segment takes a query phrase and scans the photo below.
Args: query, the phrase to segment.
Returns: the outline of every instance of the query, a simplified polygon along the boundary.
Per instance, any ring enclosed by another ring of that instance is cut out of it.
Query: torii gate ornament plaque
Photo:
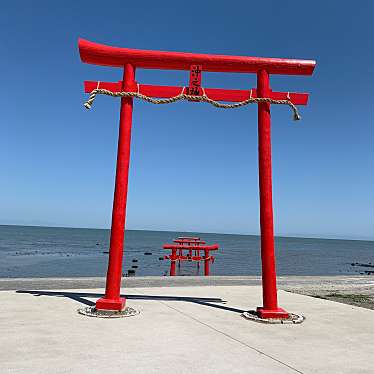
[[[270,74],[300,75],[312,75],[316,62],[312,60],[304,60],[216,55],[140,50],[107,46],[79,39],[79,50],[81,59],[84,63],[123,68],[123,80],[118,82],[84,81],[85,93],[92,93],[85,105],[89,110],[97,94],[104,94],[121,98],[120,120],[115,187],[113,207],[109,257],[105,296],[96,301],[96,310],[124,310],[125,300],[120,297],[126,211],[133,103],[133,98],[139,98],[155,104],[164,104],[182,100],[206,102],[217,107],[232,108],[254,103],[258,103],[259,171],[261,246],[263,301],[263,306],[256,309],[259,318],[274,318],[283,319],[289,317],[289,313],[278,306],[277,295],[273,224],[272,189],[271,144],[270,104],[282,104],[290,106],[294,113],[294,119],[300,119],[295,105],[307,105],[308,93],[273,92],[270,87],[269,78]],[[202,75],[203,71],[214,72],[257,73],[257,88],[246,90],[237,90],[206,88],[201,87]],[[138,84],[135,79],[135,68],[190,71],[189,87],[158,86]],[[221,103],[228,102],[233,104]]]

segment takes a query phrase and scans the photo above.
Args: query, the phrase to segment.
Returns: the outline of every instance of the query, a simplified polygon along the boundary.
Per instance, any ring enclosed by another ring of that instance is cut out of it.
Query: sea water
[[[84,229],[20,226],[0,226],[0,277],[79,277],[106,276],[110,231],[103,229]],[[204,233],[126,230],[123,272],[125,276],[130,268],[135,270],[135,276],[162,276],[168,274],[170,261],[161,259],[170,251],[163,250],[161,245],[172,242],[177,236],[198,236],[210,244],[217,243],[221,248],[214,253],[215,261],[211,266],[211,275],[261,275],[260,241],[258,236]],[[362,273],[365,269],[358,266],[352,266],[352,263],[374,263],[374,241],[346,240],[282,237],[277,237],[275,241],[277,264],[277,275],[342,275]],[[183,262],[176,272],[180,275],[202,275],[204,267],[192,262]],[[146,251],[151,255],[145,255]]]

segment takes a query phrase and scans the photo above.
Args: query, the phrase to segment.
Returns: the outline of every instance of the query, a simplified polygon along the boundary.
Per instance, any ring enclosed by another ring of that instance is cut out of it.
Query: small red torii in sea
[[[197,237],[180,237],[172,241],[177,244],[167,244],[163,245],[163,249],[169,249],[173,252],[169,255],[164,256],[164,258],[170,260],[170,276],[176,276],[176,263],[177,261],[179,266],[181,261],[197,262],[199,268],[200,261],[204,261],[204,275],[209,277],[210,273],[210,263],[214,263],[214,256],[210,255],[210,251],[214,251],[219,249],[218,244],[206,245],[206,242],[201,240]],[[188,249],[188,254],[184,256],[183,251]],[[204,252],[204,256],[200,256],[200,251]]]
[[[84,82],[85,92],[90,93],[96,89],[105,89],[113,93],[124,92],[156,98],[169,98],[185,92],[205,99],[237,103],[254,98],[258,100],[258,139],[260,210],[261,247],[263,299],[263,306],[256,309],[260,318],[287,318],[290,314],[278,306],[276,282],[272,195],[271,129],[270,112],[270,104],[279,99],[289,105],[307,105],[308,93],[278,92],[272,91],[270,85],[270,74],[299,75],[312,75],[316,62],[312,60],[307,60],[202,54],[131,49],[107,46],[80,39],[79,48],[81,60],[86,63],[105,66],[117,67],[123,69],[123,79],[118,82],[108,82],[88,81]],[[105,296],[96,301],[96,308],[106,310],[123,310],[126,300],[120,296],[128,183],[132,121],[133,97],[121,97],[121,102],[117,162],[108,267]],[[257,75],[257,87],[245,90],[235,90],[215,88],[203,88],[201,84],[202,72],[253,73]],[[171,70],[183,70],[190,71],[190,82],[187,90],[182,87],[139,84],[135,79],[136,68]]]

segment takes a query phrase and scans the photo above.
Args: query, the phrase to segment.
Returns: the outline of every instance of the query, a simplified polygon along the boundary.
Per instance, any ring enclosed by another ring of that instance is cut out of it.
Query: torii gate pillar
[[[113,204],[109,255],[105,297],[101,298],[96,301],[96,308],[100,310],[122,310],[125,305],[125,299],[120,297],[120,288],[121,284],[123,255],[127,200],[131,137],[132,120],[133,98],[122,98],[121,102],[119,132],[118,143],[116,173],[115,188]],[[121,91],[126,91],[131,90],[135,82],[135,68],[130,64],[125,64],[124,69]]]
[[[278,306],[277,298],[276,275],[275,257],[274,246],[273,214],[272,193],[272,172],[271,149],[271,128],[270,103],[258,103],[258,147],[259,169],[260,214],[261,242],[262,275],[263,295],[263,307],[256,308],[260,318],[288,318],[288,313]],[[259,97],[269,97],[270,92],[269,75],[265,69],[257,71],[257,89]]]

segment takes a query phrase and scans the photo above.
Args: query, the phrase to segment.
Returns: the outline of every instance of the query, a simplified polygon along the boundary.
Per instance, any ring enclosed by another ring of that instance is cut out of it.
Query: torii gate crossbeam
[[[204,71],[251,73],[257,73],[257,88],[250,90],[236,90],[205,88],[205,94],[211,99],[232,102],[237,102],[253,98],[270,98],[278,100],[287,100],[296,105],[307,105],[308,93],[273,92],[270,87],[269,74],[312,75],[316,62],[311,60],[302,60],[195,54],[190,53],[151,51],[112,47],[94,43],[80,39],[79,44],[80,55],[83,62],[99,65],[123,67],[123,80],[118,82],[107,82],[85,81],[85,92],[90,92],[98,88],[106,89],[112,92],[137,92],[150,97],[166,98],[180,94],[184,87],[144,85],[135,81],[135,68],[178,70],[190,70],[192,65],[201,65]],[[260,318],[287,318],[289,313],[278,306],[277,295],[274,243],[272,193],[271,138],[270,103],[258,102],[259,170],[261,246],[263,295],[263,306],[256,309]],[[128,177],[130,153],[133,101],[132,97],[122,97],[121,102],[115,190],[114,196],[108,270],[105,296],[96,302],[96,308],[104,310],[123,310],[125,301],[120,295],[126,212]]]

